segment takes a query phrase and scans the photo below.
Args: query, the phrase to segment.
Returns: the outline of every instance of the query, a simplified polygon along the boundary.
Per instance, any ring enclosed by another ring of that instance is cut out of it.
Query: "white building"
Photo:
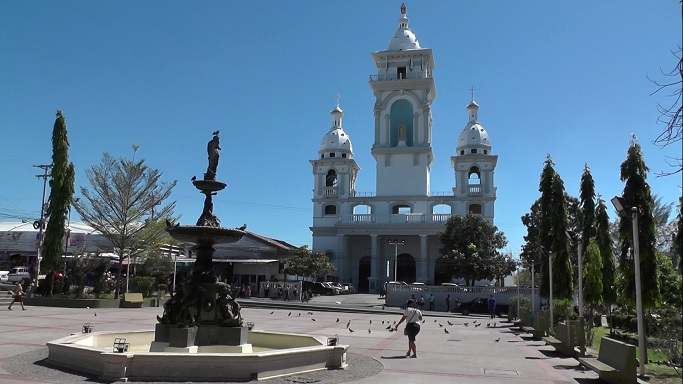
[[[437,94],[433,73],[435,65],[431,49],[421,47],[411,28],[403,5],[398,29],[391,39],[386,50],[372,53],[377,70],[370,78],[370,87],[376,99],[374,106],[374,142],[371,152],[376,162],[376,193],[360,193],[355,186],[360,167],[355,161],[351,140],[342,125],[343,112],[338,104],[332,111],[332,126],[321,142],[318,159],[311,161],[314,177],[312,250],[329,254],[341,282],[352,282],[360,292],[376,292],[384,281],[396,280],[412,282],[417,281],[437,284],[447,280],[434,273],[439,257],[440,242],[436,236],[450,215],[481,214],[493,223],[496,192],[493,178],[498,156],[492,154],[488,134],[478,121],[478,106],[473,97],[467,108],[467,123],[454,144],[456,152],[450,157],[455,179],[452,193],[435,195],[430,192],[430,168],[434,157],[432,147],[432,120],[431,105]]]

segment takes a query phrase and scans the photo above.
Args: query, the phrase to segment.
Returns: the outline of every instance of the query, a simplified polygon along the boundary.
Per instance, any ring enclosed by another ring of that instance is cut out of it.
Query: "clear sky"
[[[173,195],[182,224],[194,224],[202,211],[203,197],[189,182],[193,175],[200,177],[206,168],[206,145],[214,130],[221,130],[222,153],[217,178],[229,186],[214,198],[215,212],[227,228],[248,223],[250,231],[299,245],[311,243],[313,173],[309,160],[316,159],[321,139],[329,130],[337,92],[345,114],[343,124],[352,141],[356,160],[361,167],[356,187],[359,192],[375,192],[375,163],[370,153],[374,138],[373,96],[367,81],[376,72],[370,52],[385,50],[398,25],[401,1],[195,1],[0,1],[0,3],[0,222],[38,219],[43,185],[33,165],[51,163],[51,134],[57,108],[65,114],[78,186],[88,186],[84,171],[100,161],[103,153],[132,157],[132,143],[140,146],[136,156],[162,171],[164,180],[179,180]],[[550,153],[570,195],[578,196],[580,176],[586,163],[590,166],[597,190],[607,201],[624,190],[618,170],[626,155],[632,133],[636,133],[651,171],[667,171],[666,156],[681,157],[681,143],[662,150],[651,143],[663,129],[656,105],[673,103],[668,92],[652,95],[657,88],[647,77],[664,81],[677,60],[672,53],[681,47],[681,3],[677,0],[637,1],[524,1],[407,1],[409,25],[423,48],[433,48],[436,66],[433,74],[439,94],[433,104],[433,140],[435,159],[431,171],[432,192],[450,191],[455,181],[450,162],[460,132],[466,124],[470,87],[476,88],[480,123],[488,130],[494,154],[499,156],[495,177],[497,192],[495,223],[508,237],[510,250],[517,256],[526,230],[519,219],[539,196],[538,183],[545,158]],[[681,175],[659,178],[651,172],[647,181],[664,202],[677,202],[681,189]]]

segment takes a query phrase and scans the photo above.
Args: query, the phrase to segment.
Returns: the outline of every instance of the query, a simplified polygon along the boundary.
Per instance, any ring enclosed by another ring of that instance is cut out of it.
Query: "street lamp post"
[[[552,260],[552,252],[548,252],[549,268],[549,310],[550,322],[549,327],[552,332],[554,325],[554,320],[553,297],[553,283]]]
[[[610,200],[621,218],[630,218],[632,222],[633,242],[634,266],[636,297],[637,325],[640,355],[639,362],[639,374],[642,378],[645,374],[646,351],[642,299],[640,265],[638,225],[638,207],[629,207],[623,197],[616,196]]]
[[[389,239],[388,242],[390,245],[394,245],[395,249],[394,262],[394,282],[398,281],[397,278],[397,262],[398,250],[398,246],[401,246],[405,244],[405,240],[403,239]]]

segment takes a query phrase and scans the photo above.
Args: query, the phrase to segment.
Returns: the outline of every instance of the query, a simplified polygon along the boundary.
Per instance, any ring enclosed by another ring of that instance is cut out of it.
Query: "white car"
[[[9,271],[0,271],[0,283],[4,283],[8,282],[9,275]]]
[[[29,268],[27,267],[14,267],[9,271],[8,276],[8,282],[12,283],[16,283],[23,280],[24,279],[29,279],[30,277],[29,272]]]

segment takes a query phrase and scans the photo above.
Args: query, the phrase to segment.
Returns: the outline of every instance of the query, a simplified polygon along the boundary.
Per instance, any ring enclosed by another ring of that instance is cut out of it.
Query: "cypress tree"
[[[615,287],[616,283],[616,272],[615,259],[612,250],[612,240],[609,231],[610,224],[605,202],[599,195],[597,199],[596,218],[596,242],[599,249],[602,260],[602,283],[603,288],[602,295],[605,304],[613,304],[617,301],[617,296]]]
[[[540,283],[540,296],[547,298],[549,295],[549,269],[548,258],[553,244],[552,230],[553,192],[552,186],[555,175],[554,163],[548,153],[541,175],[539,186],[539,191],[542,195],[539,199],[539,208],[540,217],[538,221],[538,242],[540,246],[537,250],[536,260],[540,262],[541,266],[539,279]]]
[[[553,265],[553,289],[554,297],[564,299],[571,299],[573,292],[573,270],[569,252],[569,240],[567,236],[567,205],[564,184],[559,174],[555,174],[552,185],[552,197],[553,207],[551,213],[551,220],[552,250],[551,254]]]
[[[660,282],[655,251],[656,245],[656,231],[653,210],[654,201],[652,197],[650,187],[646,181],[648,169],[645,163],[640,146],[634,137],[629,148],[626,160],[620,166],[620,178],[625,184],[623,195],[627,205],[638,209],[638,227],[641,282],[641,295],[644,308],[654,308],[660,303]],[[623,294],[628,303],[634,304],[635,292],[635,280],[633,255],[630,251],[633,245],[632,217],[621,218],[619,225],[619,236],[621,243],[620,261],[619,266],[625,281]]]
[[[69,146],[66,123],[61,110],[57,110],[56,119],[53,127],[52,142],[53,147],[52,162],[53,167],[49,184],[50,188],[49,203],[47,210],[48,219],[42,251],[43,260],[41,261],[43,270],[48,271],[59,270],[65,246],[65,238],[66,234],[65,221],[74,191],[75,170],[73,163],[70,163],[68,154]]]

